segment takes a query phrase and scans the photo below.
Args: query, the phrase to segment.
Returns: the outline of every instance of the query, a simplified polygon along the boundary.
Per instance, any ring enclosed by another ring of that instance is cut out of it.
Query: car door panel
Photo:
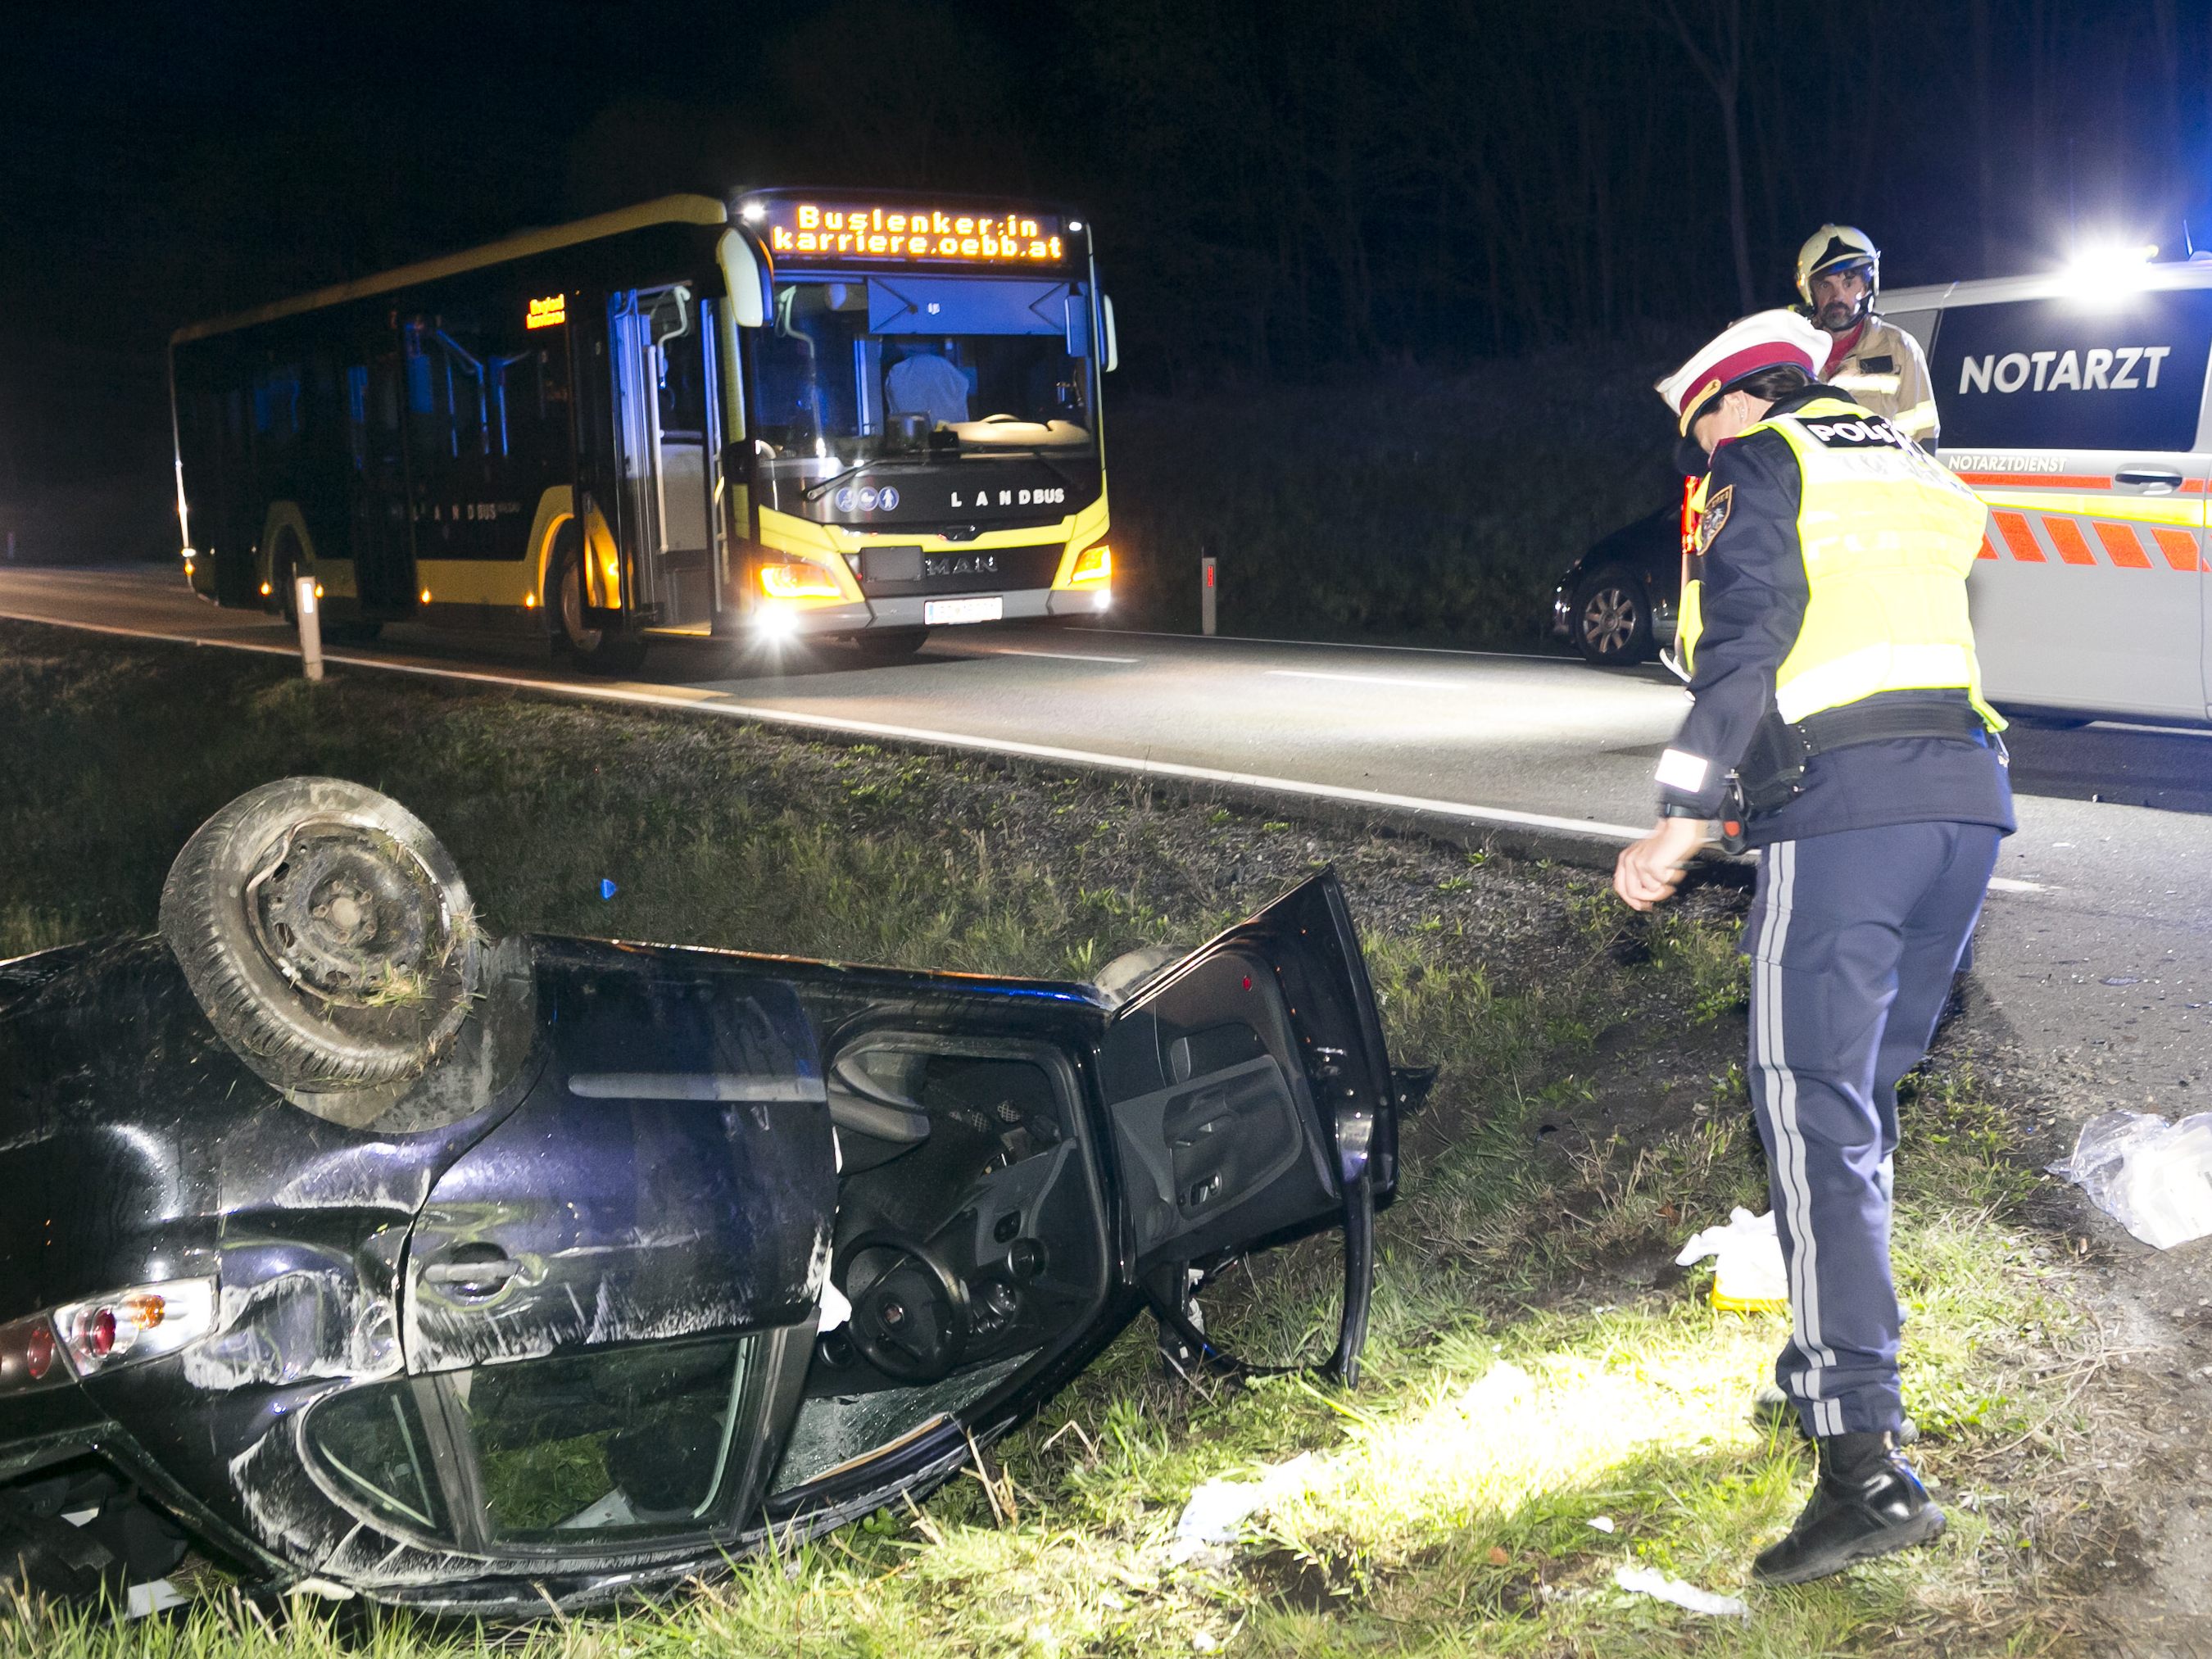
[[[1395,1189],[1395,1109],[1385,1050],[1363,960],[1334,875],[1323,872],[1157,978],[1115,1015],[1100,1050],[1100,1077],[1123,1170],[1121,1192],[1129,1244],[1140,1272],[1160,1261],[1194,1261],[1330,1223],[1341,1215],[1350,1181],[1366,1178],[1377,1201],[1386,1203]]]
[[[690,954],[568,943],[541,952],[539,989],[554,1054],[544,1077],[515,1112],[441,1174],[416,1224],[409,1249],[404,1340],[409,1370],[416,1374],[638,1339],[793,1325],[812,1319],[818,1300],[835,1200],[833,1145],[814,1031],[791,988],[769,976]]]

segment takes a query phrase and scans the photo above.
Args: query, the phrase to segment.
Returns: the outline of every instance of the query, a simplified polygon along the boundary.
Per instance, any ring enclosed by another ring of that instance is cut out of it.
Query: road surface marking
[[[1429,690],[1464,690],[1470,688],[1451,682],[1398,676],[1370,675],[1355,673],[1272,669],[1264,671],[1268,676],[1296,678],[1404,687]]]
[[[988,645],[972,645],[948,641],[944,643],[953,648],[985,654],[1047,658],[1100,663],[1131,665],[1141,664],[1144,659],[1139,657],[1096,654]]]
[[[1268,645],[1325,650],[1354,650],[1364,652],[1388,652],[1440,656],[1465,656],[1550,663],[1561,666],[1584,666],[1580,658],[1562,653],[1500,651],[1431,646],[1342,642],[1255,636],[1222,635],[1210,636],[1160,633],[1148,630],[1092,627],[1091,632],[1141,638],[1155,638],[1199,647],[1214,645]],[[1599,672],[1618,673],[1618,669]]]

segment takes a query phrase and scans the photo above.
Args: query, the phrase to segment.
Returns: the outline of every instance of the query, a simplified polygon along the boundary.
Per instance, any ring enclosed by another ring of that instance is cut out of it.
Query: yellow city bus
[[[1055,207],[885,192],[765,189],[725,200],[685,194],[499,242],[178,331],[170,361],[183,562],[194,591],[217,603],[290,613],[295,577],[314,580],[327,636],[360,641],[397,622],[544,635],[571,660],[612,672],[634,667],[655,635],[845,638],[878,661],[910,656],[930,629],[988,620],[1092,617],[1109,607],[1113,579],[1097,380],[1117,359],[1111,303],[1098,294],[1088,223]]]

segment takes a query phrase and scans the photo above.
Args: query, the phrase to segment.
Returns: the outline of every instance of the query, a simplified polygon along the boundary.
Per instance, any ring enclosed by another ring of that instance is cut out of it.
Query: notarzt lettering
[[[2011,353],[1962,357],[1958,392],[1994,392],[2008,394],[2022,391],[2124,391],[2155,389],[2163,360],[2173,350],[2171,346],[2154,345]]]

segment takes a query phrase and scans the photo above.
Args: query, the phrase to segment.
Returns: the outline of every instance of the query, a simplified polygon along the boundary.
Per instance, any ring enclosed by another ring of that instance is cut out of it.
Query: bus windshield
[[[1085,283],[1032,277],[909,275],[799,277],[777,283],[773,325],[762,332],[757,352],[753,433],[780,459],[836,459],[844,464],[904,456],[929,459],[1024,449],[1076,453],[1094,447],[1091,298]]]

